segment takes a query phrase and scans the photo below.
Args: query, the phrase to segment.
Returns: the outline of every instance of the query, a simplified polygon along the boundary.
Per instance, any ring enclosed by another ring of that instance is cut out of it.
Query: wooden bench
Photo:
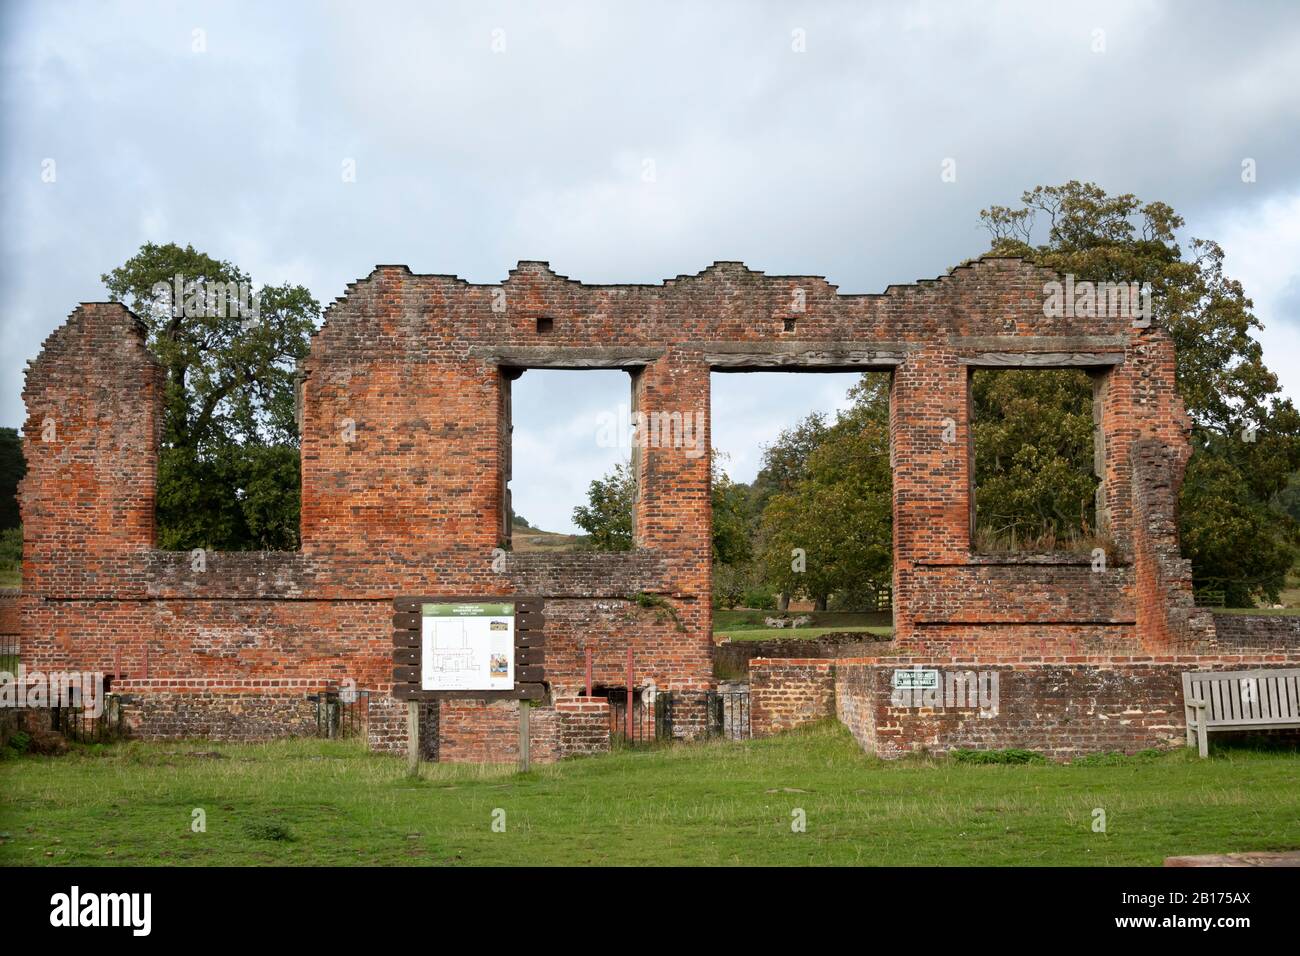
[[[1195,738],[1201,758],[1208,756],[1208,734],[1213,731],[1262,729],[1267,728],[1300,728],[1300,668],[1262,669],[1227,672],[1192,672],[1182,674],[1187,728],[1187,746],[1192,746]]]

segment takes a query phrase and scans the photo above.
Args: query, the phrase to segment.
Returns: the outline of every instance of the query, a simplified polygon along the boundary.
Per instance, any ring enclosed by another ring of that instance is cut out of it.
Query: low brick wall
[[[221,741],[248,742],[317,734],[317,708],[307,695],[319,692],[324,682],[301,679],[228,681],[217,680],[119,679],[112,689],[122,700],[125,726],[130,737],[143,740],[202,738]],[[519,702],[460,699],[420,704],[421,758],[427,761],[489,763],[512,763],[518,760]],[[530,759],[540,764],[565,758],[610,751],[609,703],[605,698],[561,698],[552,705],[533,705],[530,721]],[[407,705],[380,691],[370,694],[366,711],[358,716],[368,748],[377,752],[405,754],[407,746]],[[696,737],[703,727],[703,695],[683,694],[681,736]]]
[[[830,659],[784,659],[756,658],[750,662],[750,717],[752,734],[757,737],[773,734],[833,715],[835,711],[835,661]]]
[[[1300,615],[1253,615],[1214,613],[1212,617],[1214,625],[1214,650],[1220,653],[1239,653],[1300,651]]]
[[[289,680],[234,681],[204,680],[124,680],[115,681],[113,692],[121,696],[124,722],[130,737],[143,740],[201,738],[218,741],[251,742],[294,736],[314,736],[317,731],[317,707],[307,696],[322,689],[323,681]]]
[[[440,701],[440,731],[438,761],[452,763],[514,763],[519,759],[519,701],[497,700],[452,699]],[[555,707],[534,707],[530,715],[530,760],[538,763],[559,760],[558,721]]]
[[[1028,658],[1016,661],[970,657],[870,658],[851,660],[756,660],[750,663],[754,736],[762,736],[834,715],[845,725],[866,751],[888,759],[917,751],[942,753],[955,749],[1028,749],[1061,760],[1089,753],[1176,747],[1186,743],[1181,674],[1193,670],[1229,670],[1300,666],[1300,653],[1107,658],[1099,657]],[[938,670],[941,681],[938,693],[896,695],[892,683],[895,669]]]
[[[609,703],[606,698],[588,697],[576,697],[557,700],[555,706],[560,721],[560,751],[564,757],[593,755],[608,752],[611,744]]]

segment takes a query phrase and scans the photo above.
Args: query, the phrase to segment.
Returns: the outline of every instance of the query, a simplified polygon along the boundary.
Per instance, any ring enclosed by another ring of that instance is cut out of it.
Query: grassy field
[[[504,768],[427,765],[419,779],[407,779],[400,759],[366,754],[353,742],[294,741],[263,745],[124,744],[57,757],[11,757],[0,761],[0,865],[294,864],[473,865],[500,864],[1127,864],[1158,865],[1166,855],[1300,848],[1300,756],[1290,752],[1220,749],[1206,762],[1185,752],[1104,759],[1076,765],[982,765],[929,758],[886,763],[863,755],[843,727],[823,724],[798,732],[760,741],[708,743],[629,751],[537,768],[523,776]],[[1107,813],[1106,833],[1092,832],[1094,807]],[[206,813],[206,833],[190,831],[195,808]],[[792,812],[806,813],[806,832],[792,832]],[[492,831],[494,810],[504,811],[505,832]]]
[[[775,611],[740,609],[740,610],[714,610],[714,629],[715,641],[727,638],[734,640],[757,640],[779,637],[798,639],[810,639],[832,632],[864,632],[886,636],[892,634],[889,613],[817,612],[791,613],[790,617],[807,616],[811,618],[809,626],[794,628],[768,628],[764,623],[764,618],[777,615]]]

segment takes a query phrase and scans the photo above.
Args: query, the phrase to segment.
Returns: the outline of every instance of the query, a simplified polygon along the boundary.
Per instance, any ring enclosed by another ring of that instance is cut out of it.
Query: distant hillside
[[[587,539],[585,535],[574,535],[550,532],[530,527],[526,528],[516,525],[512,530],[512,549],[517,552],[530,552],[581,548]]]

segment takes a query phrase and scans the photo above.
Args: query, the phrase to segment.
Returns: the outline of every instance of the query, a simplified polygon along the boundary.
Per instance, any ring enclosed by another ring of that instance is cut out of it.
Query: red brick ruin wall
[[[1187,455],[1187,418],[1174,391],[1172,344],[1165,332],[1120,318],[1045,317],[1044,284],[1060,277],[1017,260],[990,258],[878,295],[841,295],[821,277],[771,277],[728,262],[654,286],[590,286],[555,275],[544,263],[524,262],[496,287],[382,265],[331,305],[302,371],[302,550],[290,553],[168,553],[155,548],[154,507],[163,377],[138,321],[118,304],[83,304],[48,339],[26,375],[24,447],[29,469],[21,490],[25,557],[20,624],[26,666],[121,671],[120,690],[158,699],[169,731],[218,725],[205,711],[246,694],[250,710],[332,680],[371,690],[372,746],[398,748],[406,734],[390,690],[391,600],[410,594],[536,594],[547,598],[547,707],[582,694],[584,649],[593,650],[596,683],[622,687],[626,650],[634,650],[637,677],[689,698],[712,687],[709,463],[691,447],[648,447],[637,452],[636,549],[628,553],[510,554],[498,561],[508,528],[510,382],[525,368],[614,368],[628,370],[631,403],[642,413],[702,414],[708,449],[711,370],[873,369],[891,372],[896,644],[913,654],[1119,654],[1194,646],[1212,631],[1190,607],[1190,573],[1178,557],[1172,507]],[[1084,366],[1095,376],[1102,519],[1117,552],[1100,573],[1085,560],[972,554],[969,375],[988,365]],[[503,760],[514,703],[443,706],[439,733],[448,753]],[[573,733],[542,716],[543,750],[561,754]],[[252,722],[248,737],[275,735],[272,722]],[[633,596],[654,595],[664,606],[641,606]]]

